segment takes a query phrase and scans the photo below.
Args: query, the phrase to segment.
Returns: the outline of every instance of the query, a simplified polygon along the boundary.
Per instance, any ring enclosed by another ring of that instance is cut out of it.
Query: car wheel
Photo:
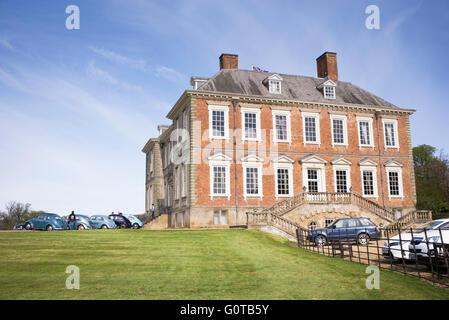
[[[106,229],[109,228],[105,225],[102,225],[101,228],[102,229]]]
[[[30,223],[26,223],[25,228],[27,230],[31,230],[31,224]]]
[[[126,223],[122,223],[120,226],[121,229],[127,228],[127,227]]]
[[[132,229],[138,229],[139,227],[140,226],[136,223],[134,223],[132,227],[134,228]]]
[[[366,233],[361,233],[360,235],[359,233],[357,240],[358,240],[358,244],[363,245],[368,245],[368,244],[370,240],[370,238],[368,234]]]
[[[49,225],[47,225],[46,230],[47,231],[53,231],[54,230],[53,226]]]
[[[315,237],[315,243],[316,245],[321,247],[322,246],[326,245],[327,241],[326,237],[322,235],[319,235]]]
[[[85,229],[84,225],[80,224],[82,225],[79,225],[77,229],[80,230],[84,230]]]

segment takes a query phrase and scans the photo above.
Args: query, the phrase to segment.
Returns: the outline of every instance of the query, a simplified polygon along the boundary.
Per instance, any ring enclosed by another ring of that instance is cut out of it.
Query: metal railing
[[[352,229],[338,228],[332,233],[323,234],[318,231],[308,230],[298,226],[296,233],[298,247],[313,252],[369,265],[375,265],[383,269],[399,272],[445,286],[449,287],[448,269],[449,263],[449,229],[426,230],[422,229],[398,229],[394,236],[388,229],[374,230],[370,228],[360,229],[356,232]]]
[[[395,220],[395,216],[394,212],[389,210],[370,200],[354,192],[341,193],[333,192],[302,192],[292,197],[277,203],[270,207],[263,210],[262,212],[270,212],[281,216],[289,212],[299,206],[305,204],[355,204],[362,208],[366,209],[389,222],[393,222]]]

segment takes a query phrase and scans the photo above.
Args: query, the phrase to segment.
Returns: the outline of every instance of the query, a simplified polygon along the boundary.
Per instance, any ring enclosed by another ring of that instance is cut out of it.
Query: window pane
[[[315,142],[317,141],[316,126],[316,118],[314,117],[305,117],[305,132],[306,138],[305,136],[306,141],[311,142]]]
[[[222,211],[221,214],[221,224],[222,224],[226,225],[227,223],[227,211]]]
[[[369,126],[369,122],[365,121],[361,121],[359,122],[360,132],[360,144],[363,145],[369,145],[371,144],[370,139]]]
[[[389,146],[395,146],[396,144],[395,140],[394,125],[393,123],[385,123],[385,133],[386,145]]]
[[[389,176],[390,194],[390,195],[394,196],[398,196],[400,195],[399,184],[399,176],[398,172],[391,172],[391,170],[388,174]]]
[[[344,143],[344,121],[341,119],[333,119],[333,135],[334,143]]]
[[[278,169],[277,172],[278,195],[288,195],[289,193],[289,178],[288,169]]]
[[[216,194],[226,194],[226,177],[225,168],[224,166],[220,167],[219,166],[215,166],[214,168],[213,166],[213,193]]]
[[[256,195],[259,193],[258,188],[258,168],[246,168],[246,193],[252,195],[250,194]]]
[[[285,115],[277,115],[275,116],[276,128],[276,134],[277,140],[287,140],[287,116]]]
[[[308,192],[318,192],[318,171],[314,169],[308,169],[307,173],[308,177]]]
[[[220,212],[218,211],[214,211],[214,224],[216,225],[220,224]]]
[[[251,138],[253,139],[257,138],[257,123],[256,118],[257,120],[257,115],[254,113],[246,113],[245,112],[244,117],[245,139],[246,138]]]
[[[336,188],[337,192],[347,192],[347,171],[345,170],[337,170],[336,173]]]
[[[213,110],[212,113],[212,124],[213,136],[218,137],[224,137],[225,135],[225,111]]]
[[[374,195],[374,189],[373,172],[371,171],[363,171],[363,182],[364,194],[367,195]]]

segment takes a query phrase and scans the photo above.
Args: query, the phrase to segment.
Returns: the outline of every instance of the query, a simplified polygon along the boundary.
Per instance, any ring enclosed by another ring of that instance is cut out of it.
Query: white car
[[[439,229],[437,230],[427,230],[426,233],[422,232],[414,236],[409,245],[409,259],[414,260],[418,259],[425,263],[429,263],[429,257],[434,258],[435,256],[435,245],[444,245],[445,247],[449,247],[449,227],[447,224],[445,227],[441,227],[441,233]],[[444,253],[439,248],[438,252],[440,256]]]
[[[382,250],[383,256],[391,258],[395,260],[413,260],[415,259],[414,255],[411,259],[410,254],[412,252],[414,252],[409,250],[412,237],[412,233],[406,232],[388,239],[384,244]],[[422,232],[426,229],[428,233],[431,231],[439,229],[437,228],[445,229],[445,228],[449,229],[449,219],[441,219],[432,221],[426,223],[413,230],[413,238],[421,237],[424,233]]]

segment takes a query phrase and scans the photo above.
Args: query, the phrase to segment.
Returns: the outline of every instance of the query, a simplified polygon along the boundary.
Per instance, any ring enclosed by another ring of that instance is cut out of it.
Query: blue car
[[[132,225],[131,228],[135,229],[139,229],[139,228],[143,227],[144,224],[143,223],[140,219],[132,215],[125,215],[126,219],[127,217],[129,221],[130,221]]]
[[[90,226],[94,229],[111,229],[116,228],[116,226],[115,222],[105,215],[92,215],[89,220]]]
[[[81,230],[92,229],[91,225],[89,222],[89,217],[85,215],[76,214],[75,216],[75,220],[74,221],[70,221],[69,225],[69,229],[72,230]]]
[[[59,230],[64,230],[67,228],[67,224],[65,220],[61,218],[58,214],[50,213],[43,213],[34,218],[29,220],[24,223],[24,229],[29,230],[44,230],[48,231]]]
[[[116,225],[116,227],[122,229],[127,228],[131,228],[133,227],[133,223],[124,215],[120,214],[111,214],[108,216]]]
[[[323,246],[330,242],[337,241],[356,241],[361,245],[367,245],[372,238],[379,238],[381,234],[380,230],[369,218],[345,218],[341,219],[336,219],[332,224],[325,228],[315,230],[311,230],[308,235],[307,240],[313,242],[318,246]]]

